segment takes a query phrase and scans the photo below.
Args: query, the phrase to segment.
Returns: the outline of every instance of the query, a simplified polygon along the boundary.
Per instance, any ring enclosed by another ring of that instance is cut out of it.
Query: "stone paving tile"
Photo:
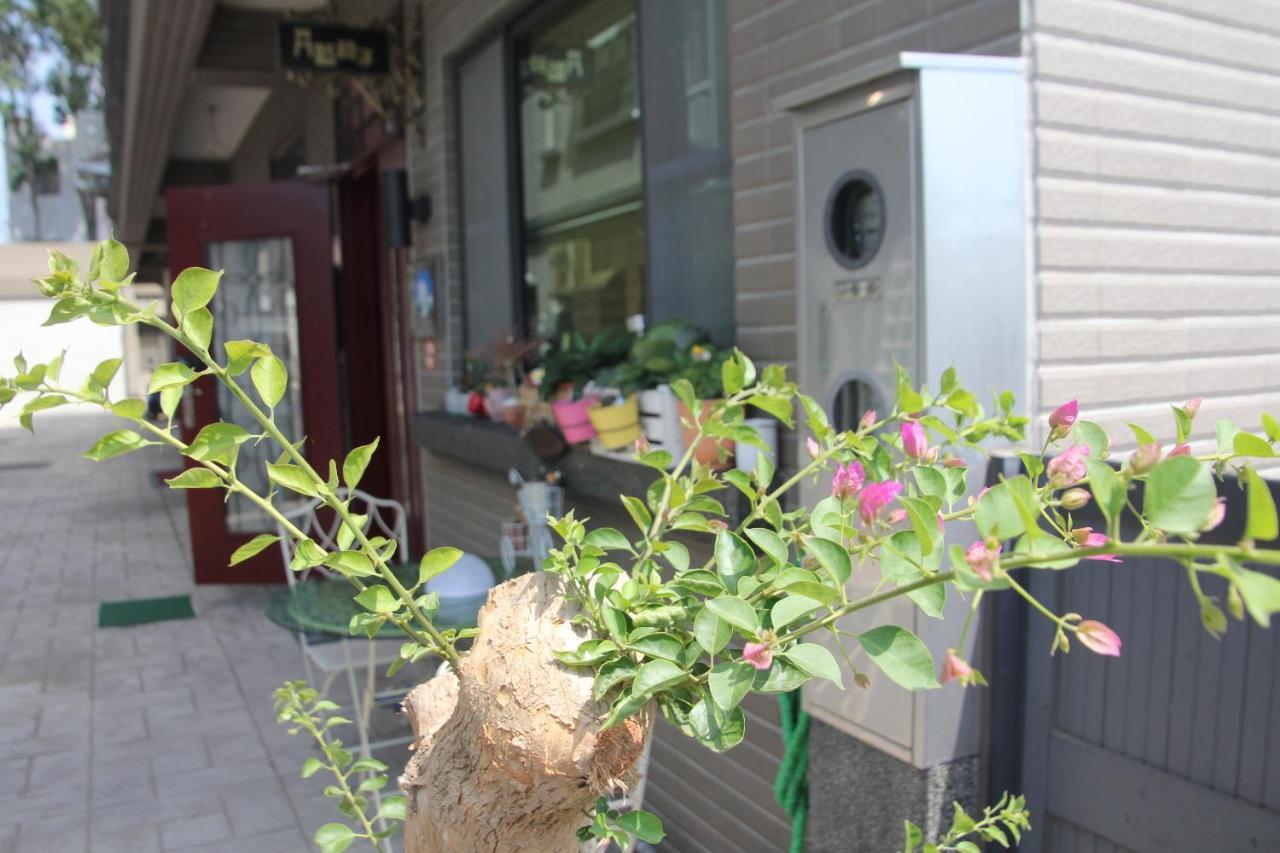
[[[184,496],[156,486],[153,472],[174,467],[177,460],[160,452],[142,452],[95,465],[76,456],[118,423],[98,416],[37,417],[37,435],[0,427],[0,853],[299,853],[313,849],[307,840],[318,826],[341,818],[318,781],[297,778],[301,763],[316,752],[303,737],[290,737],[275,721],[270,694],[283,680],[302,677],[302,659],[294,639],[262,616],[267,590],[257,587],[193,587]],[[186,593],[192,596],[196,619],[124,628],[97,629],[97,611],[101,601]],[[380,710],[375,724],[383,731],[399,731],[401,720]],[[400,746],[376,754],[395,769],[407,754]],[[51,460],[45,469],[4,469],[5,462]],[[332,698],[347,705],[345,685],[337,684]]]

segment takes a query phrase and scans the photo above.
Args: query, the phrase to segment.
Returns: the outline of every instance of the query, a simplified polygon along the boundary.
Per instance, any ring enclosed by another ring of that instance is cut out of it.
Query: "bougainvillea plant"
[[[1227,629],[1227,614],[1266,626],[1280,606],[1280,581],[1248,565],[1280,565],[1280,552],[1257,547],[1278,534],[1276,508],[1252,460],[1273,458],[1280,427],[1264,414],[1258,434],[1219,421],[1216,447],[1200,453],[1188,445],[1199,401],[1173,406],[1175,444],[1166,452],[1145,429],[1133,427],[1139,449],[1123,460],[1110,458],[1110,438],[1071,401],[1052,413],[1040,451],[1019,453],[1023,472],[975,493],[967,464],[991,440],[1018,445],[1029,427],[1006,392],[987,411],[951,370],[931,392],[900,369],[893,411],[866,414],[854,430],[836,431],[820,405],[800,392],[777,365],[759,369],[737,350],[722,366],[723,397],[699,426],[701,434],[759,446],[760,438],[744,420],[751,407],[790,425],[800,412],[803,460],[783,477],[763,453],[754,473],[712,470],[691,458],[640,448],[635,460],[656,472],[647,494],[620,497],[635,529],[593,528],[572,513],[552,522],[562,541],[538,572],[496,587],[474,630],[443,630],[433,621],[438,601],[423,585],[460,557],[456,548],[436,548],[423,557],[416,582],[407,586],[388,568],[396,543],[366,535],[364,519],[350,512],[342,488],[355,488],[377,444],[355,448],[342,460],[311,460],[271,417],[289,381],[283,363],[260,341],[214,341],[213,299],[221,273],[190,268],[174,279],[170,320],[126,298],[128,257],[113,239],[96,248],[86,273],[57,252],[38,288],[54,301],[49,324],[85,318],[101,325],[146,324],[166,334],[195,358],[158,367],[151,378],[165,418],[152,424],[142,399],[111,400],[106,390],[120,362],[106,361],[81,383],[63,381],[58,358],[44,365],[15,360],[16,375],[0,378],[0,406],[26,395],[19,420],[29,429],[36,412],[77,402],[99,406],[131,423],[99,440],[86,455],[100,461],[151,445],[167,445],[191,461],[170,486],[221,490],[247,497],[297,540],[293,569],[322,565],[349,580],[366,613],[352,621],[352,632],[372,634],[389,622],[407,635],[397,666],[434,654],[448,663],[447,671],[416,689],[406,702],[418,748],[400,780],[408,800],[390,798],[370,816],[367,795],[386,782],[384,765],[355,757],[329,739],[335,707],[298,682],[286,684],[277,697],[281,720],[316,737],[323,757],[309,760],[305,776],[325,770],[348,821],[324,826],[315,840],[326,851],[341,851],[361,837],[378,844],[377,821],[405,819],[406,850],[567,850],[584,841],[660,840],[662,831],[653,815],[610,811],[603,798],[630,774],[657,715],[711,750],[726,751],[744,739],[746,694],[791,692],[813,678],[844,684],[846,669],[859,687],[881,677],[913,690],[986,683],[960,641],[939,662],[908,628],[889,623],[849,633],[842,618],[904,596],[928,616],[940,618],[948,596],[965,598],[974,614],[984,595],[1001,590],[1021,597],[1056,627],[1051,650],[1120,655],[1123,639],[1089,614],[1056,613],[1029,593],[1025,572],[1068,569],[1080,562],[1163,556],[1181,565],[1200,604],[1204,628],[1217,635]],[[930,842],[908,823],[906,849],[970,850],[1028,829],[1023,801],[1010,797],[973,819],[959,809],[946,835]],[[205,375],[225,384],[261,427],[261,432],[217,422],[186,438],[175,430],[174,415],[185,387]],[[326,551],[290,523],[273,504],[282,492],[322,499],[343,521],[340,550]],[[1199,538],[1224,517],[1216,480],[1231,471],[1244,488],[1248,510],[1244,538],[1236,544],[1205,544]],[[237,450],[247,442],[273,441],[281,456],[267,467],[271,491],[257,494],[237,476]],[[831,490],[811,507],[788,498],[806,480]],[[1204,574],[1226,580],[1226,602],[1214,601],[1200,589]],[[233,563],[248,559],[277,540],[264,534],[235,552]],[[677,380],[673,390],[696,412],[693,386]],[[875,580],[870,594],[850,595],[853,576]],[[744,508],[733,518],[724,498],[736,491]],[[1085,525],[1076,516],[1090,503],[1100,523]]]

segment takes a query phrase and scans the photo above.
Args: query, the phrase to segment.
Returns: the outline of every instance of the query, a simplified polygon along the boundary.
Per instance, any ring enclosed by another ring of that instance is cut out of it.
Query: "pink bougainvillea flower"
[[[1186,402],[1182,407],[1188,416],[1194,419],[1198,412],[1203,401],[1202,397],[1196,397]]]
[[[936,514],[936,519],[938,530],[941,532],[945,532],[944,520],[942,515],[940,512]]]
[[[919,459],[924,456],[928,449],[928,443],[924,428],[918,421],[904,421],[900,429],[904,454],[913,459]]]
[[[1078,402],[1075,398],[1058,407],[1049,415],[1049,423],[1054,437],[1064,437],[1078,419]]]
[[[749,642],[743,646],[743,659],[758,671],[768,669],[771,665],[773,657],[771,646],[767,643]]]
[[[1077,627],[1077,636],[1081,643],[1087,648],[1100,655],[1120,657],[1122,648],[1122,640],[1112,629],[1100,622],[1092,620],[1084,620]]]
[[[998,545],[993,549],[989,547],[986,542],[980,540],[973,543],[965,550],[965,561],[973,572],[985,581],[992,581],[993,573],[998,561],[998,556],[1001,552],[1002,546]]]
[[[1085,462],[1090,452],[1087,445],[1072,445],[1050,461],[1046,467],[1051,481],[1057,486],[1066,486],[1082,480],[1086,476],[1087,470]]]
[[[811,458],[816,459],[821,453],[820,446],[813,436],[809,436],[806,440],[806,448]]]
[[[1216,501],[1214,507],[1205,523],[1200,529],[1205,532],[1211,531],[1220,525],[1225,518],[1226,510],[1226,498],[1219,497]]]
[[[1085,547],[1089,548],[1105,546],[1108,542],[1108,538],[1105,534],[1090,531],[1081,544]],[[1085,558],[1091,560],[1113,562],[1121,562],[1120,558],[1113,554],[1100,554]]]
[[[1179,456],[1189,456],[1191,453],[1191,449],[1189,445],[1185,443],[1177,445],[1167,453],[1167,458]]]
[[[859,422],[859,429],[864,430],[868,429],[878,421],[878,415],[875,409],[868,409],[862,416]]]
[[[832,496],[842,500],[853,498],[863,486],[865,475],[864,470],[860,463],[855,460],[846,464],[837,466],[832,482]]]
[[[973,677],[974,672],[971,666],[952,649],[948,649],[939,677],[940,682],[945,685],[954,680],[960,680],[963,684],[966,679]]]
[[[876,520],[887,506],[897,498],[902,489],[902,485],[894,480],[889,482],[873,483],[865,485],[859,497],[859,514],[864,523],[869,524]]]

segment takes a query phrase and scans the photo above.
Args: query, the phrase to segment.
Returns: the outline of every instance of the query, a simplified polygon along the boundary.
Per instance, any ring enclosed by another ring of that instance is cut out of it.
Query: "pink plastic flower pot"
[[[596,396],[591,395],[578,400],[552,402],[552,409],[558,425],[568,444],[576,444],[588,441],[596,435],[587,411],[599,400]]]

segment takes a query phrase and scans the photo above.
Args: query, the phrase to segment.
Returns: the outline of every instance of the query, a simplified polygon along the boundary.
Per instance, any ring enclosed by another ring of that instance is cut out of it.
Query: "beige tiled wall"
[[[1167,405],[1198,394],[1207,398],[1197,434],[1209,437],[1216,417],[1236,418],[1250,426],[1249,414],[1280,403],[1280,72],[1280,8],[1270,2],[1170,0],[1039,0],[1033,3],[1029,57],[1034,71],[1033,104],[1036,157],[1035,193],[1039,315],[1039,407],[1042,413],[1076,395],[1090,416],[1127,435],[1122,422],[1137,419],[1160,425],[1159,438],[1173,433]]]

